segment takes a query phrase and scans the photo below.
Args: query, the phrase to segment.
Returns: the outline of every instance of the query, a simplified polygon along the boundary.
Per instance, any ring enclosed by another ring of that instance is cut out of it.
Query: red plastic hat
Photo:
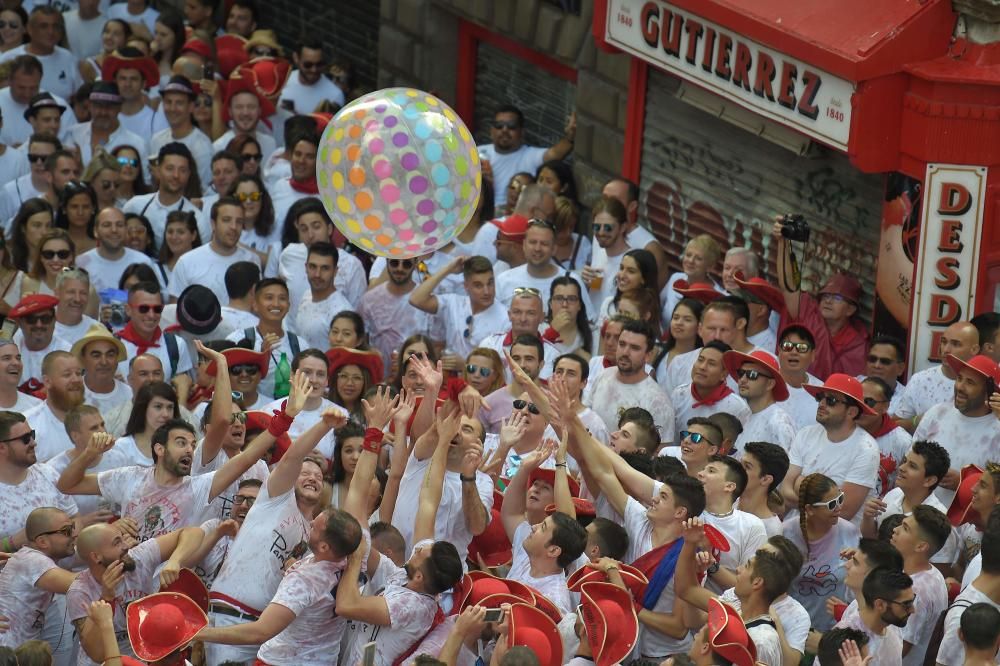
[[[563,614],[555,604],[545,595],[533,587],[524,585],[531,593],[534,598],[534,606],[545,613],[554,623],[558,624],[561,619]]]
[[[596,517],[596,510],[594,504],[589,500],[576,497],[572,499],[577,518],[586,517]],[[546,515],[551,515],[557,511],[555,504],[548,504],[545,509]]]
[[[776,287],[763,278],[755,277],[745,281],[744,276],[741,272],[737,272],[733,277],[734,281],[743,289],[752,294],[761,300],[773,310],[780,313],[785,307],[785,302],[782,292]]]
[[[207,615],[195,602],[185,595],[171,592],[153,594],[133,602],[126,608],[126,622],[130,643],[136,656],[143,661],[152,662],[158,661],[190,643],[198,632],[209,624]]]
[[[262,411],[256,410],[246,412],[246,421],[245,425],[247,431],[261,431],[266,430],[269,426],[272,416]],[[274,452],[271,457],[271,464],[277,463],[288,449],[291,444],[291,440],[287,432],[276,439]]]
[[[147,666],[147,664],[135,658],[125,655],[121,655],[120,659],[123,666]]]
[[[376,351],[366,351],[342,347],[336,347],[327,351],[326,355],[329,362],[329,376],[334,377],[339,369],[347,365],[356,365],[366,370],[372,383],[380,382],[384,375],[384,368],[381,354]]]
[[[772,394],[775,400],[779,402],[787,400],[789,396],[789,391],[780,371],[780,366],[774,355],[762,350],[757,350],[747,354],[734,350],[724,352],[723,361],[728,373],[734,380],[738,381],[737,372],[745,363],[751,363],[762,366],[775,382]]]
[[[207,588],[201,578],[199,578],[195,572],[187,568],[182,568],[179,573],[178,579],[173,583],[165,587],[161,587],[160,592],[169,592],[181,594],[186,596],[196,603],[206,614],[209,609],[209,593]]]
[[[966,362],[951,354],[945,355],[945,361],[948,365],[957,375],[964,370],[968,370],[974,372],[988,380],[993,380],[994,384],[1000,384],[1000,367],[991,359],[984,355],[976,355]]]
[[[838,393],[847,398],[854,400],[864,414],[875,415],[875,411],[863,402],[864,397],[861,383],[854,377],[840,373],[834,373],[828,377],[824,385],[818,386],[805,384],[801,387],[814,397],[819,394],[832,391]]]
[[[518,214],[512,214],[504,218],[499,218],[489,221],[498,227],[499,231],[508,237],[523,238],[526,234],[529,224],[529,218]]]
[[[261,379],[267,375],[269,364],[269,355],[263,353],[240,347],[234,347],[223,351],[222,353],[225,357],[229,368],[239,365],[256,365],[259,369]],[[215,377],[217,372],[217,364],[212,360],[206,369],[207,375]]]
[[[834,273],[819,291],[819,295],[826,294],[835,294],[840,296],[856,305],[861,301],[862,289],[860,282],[852,276],[841,273]]]
[[[159,68],[155,60],[150,56],[132,57],[121,56],[116,52],[106,56],[101,69],[101,80],[113,82],[118,71],[128,69],[135,69],[144,77],[144,87],[148,89],[158,85],[160,78]]]
[[[248,62],[249,57],[245,47],[247,40],[240,35],[232,34],[225,34],[215,38],[216,58],[218,65],[219,72],[226,78],[240,66]]]
[[[610,582],[606,574],[590,566],[582,566],[575,571],[567,578],[567,587],[570,591],[580,592],[582,584],[597,582]],[[641,571],[629,565],[618,563],[619,573],[632,595],[638,599],[642,592],[648,584],[648,579]]]
[[[722,552],[729,552],[731,547],[727,538],[722,532],[712,525],[706,524],[705,523],[704,528],[705,535],[709,543],[713,549]]]
[[[590,582],[582,585],[581,594],[582,619],[587,635],[588,641],[596,666],[612,666],[623,660],[633,649],[637,640],[639,627],[634,605],[628,592],[610,583]]]
[[[182,55],[186,52],[194,53],[207,60],[212,60],[213,56],[211,46],[203,40],[196,38],[190,38],[181,46],[180,54]]]
[[[471,582],[471,589],[464,601],[465,605],[481,605],[482,600],[495,595],[504,594],[511,595],[524,602],[534,603],[535,596],[530,587],[517,581],[497,577],[482,571],[470,571],[467,575]]]
[[[525,604],[513,604],[510,610],[508,641],[509,646],[525,646],[535,653],[540,666],[561,666],[563,662],[563,646],[557,625],[551,618],[538,608]]]
[[[467,554],[469,561],[479,565],[480,558],[487,567],[494,568],[512,563],[512,545],[504,530],[499,510],[495,507],[491,512],[491,519],[485,530],[474,537],[470,543]]]
[[[31,294],[22,298],[9,312],[7,316],[10,319],[17,319],[29,315],[54,309],[59,303],[59,299],[54,296],[42,294]]]
[[[970,464],[962,468],[960,472],[960,482],[952,502],[947,511],[947,516],[952,525],[957,527],[965,523],[980,523],[980,517],[976,511],[971,508],[972,496],[973,489],[980,479],[985,470]]]
[[[238,68],[238,72],[243,75],[248,71],[252,72],[251,76],[259,92],[271,100],[276,101],[280,94],[291,73],[292,69],[288,61],[280,58],[270,58],[263,57],[253,59]]]
[[[709,644],[713,651],[736,666],[755,666],[757,654],[756,647],[747,630],[738,612],[730,606],[720,601],[716,598],[711,598],[708,603],[708,619],[707,623]]]
[[[684,297],[688,298],[692,298],[706,304],[725,296],[715,289],[713,284],[705,282],[698,282],[690,284],[685,279],[680,279],[675,282],[673,286],[673,290]]]
[[[555,469],[536,468],[529,476],[527,482],[527,486],[529,490],[535,481],[540,481],[554,488],[555,482]],[[574,498],[578,496],[580,490],[579,483],[570,476],[568,476],[568,482],[571,494]]]
[[[316,124],[317,133],[322,135],[330,121],[334,118],[334,114],[323,112],[314,112],[307,115],[315,120]]]
[[[235,95],[244,92],[251,93],[258,99],[260,106],[260,118],[265,119],[274,114],[276,109],[272,101],[263,95],[258,89],[252,78],[253,74],[250,69],[249,71],[236,71],[230,80],[224,83],[224,90],[225,98],[222,110],[224,122],[228,123],[230,119],[229,107],[232,99]]]

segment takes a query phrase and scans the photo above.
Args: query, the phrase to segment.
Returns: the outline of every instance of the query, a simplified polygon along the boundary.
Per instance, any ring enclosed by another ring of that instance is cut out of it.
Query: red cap
[[[525,237],[530,221],[527,217],[517,214],[512,214],[504,218],[499,218],[489,221],[498,227],[499,231],[509,237]]]
[[[554,488],[555,482],[555,469],[537,468],[528,476],[527,485],[529,489],[535,481],[540,481],[549,485]],[[580,489],[578,482],[570,476],[568,476],[568,483],[572,497],[578,497]]]
[[[329,376],[334,377],[339,369],[347,365],[356,365],[366,370],[372,383],[377,383],[381,381],[384,375],[383,361],[380,353],[376,351],[367,351],[342,347],[336,347],[327,351],[326,355],[329,362]]]
[[[737,371],[746,363],[752,363],[762,366],[775,382],[772,394],[775,400],[779,402],[787,400],[789,396],[789,391],[780,371],[780,366],[774,355],[762,350],[757,350],[747,354],[734,350],[724,352],[723,361],[730,376],[738,382]]]
[[[509,646],[525,646],[535,653],[540,666],[561,666],[563,662],[563,647],[561,637],[557,626],[547,614],[537,608],[526,604],[513,604],[510,609],[508,642]]]
[[[737,272],[732,278],[741,288],[759,298],[773,310],[780,313],[785,307],[785,302],[782,292],[776,287],[763,278],[756,277],[745,280],[742,272]]]
[[[948,365],[957,375],[964,370],[969,370],[978,374],[988,380],[993,380],[994,384],[1000,384],[1000,367],[991,359],[984,355],[976,355],[966,362],[951,354],[945,355],[945,361]]]
[[[577,518],[584,517],[596,517],[596,510],[594,504],[590,500],[574,497],[572,499]],[[546,515],[551,515],[557,511],[556,504],[548,504],[545,509]]]
[[[862,293],[862,288],[860,282],[852,276],[841,273],[834,273],[819,291],[820,295],[829,293],[839,295],[857,305],[860,301]]]
[[[590,648],[597,666],[612,666],[623,660],[632,650],[637,640],[639,627],[634,605],[628,592],[610,583],[600,582],[584,583],[581,589],[581,602],[582,618]]]
[[[952,502],[947,511],[947,517],[955,528],[965,523],[978,523],[982,519],[975,510],[971,509],[972,491],[984,472],[980,467],[970,464],[960,469],[960,482]]]
[[[738,612],[732,607],[720,601],[716,598],[711,598],[708,603],[708,619],[707,623],[709,644],[713,651],[736,666],[755,666],[757,654],[756,647],[747,630]]]
[[[136,656],[143,661],[150,662],[158,661],[190,643],[198,632],[209,624],[205,613],[195,602],[185,595],[171,592],[162,592],[147,596],[128,605],[126,611],[126,623],[130,643]]]
[[[684,279],[679,279],[673,285],[673,290],[684,297],[688,298],[692,298],[706,304],[725,296],[716,290],[713,284],[706,282],[698,282],[690,284]]]
[[[181,594],[186,596],[199,605],[206,614],[209,609],[209,593],[207,588],[201,578],[193,571],[187,568],[182,568],[179,573],[178,579],[173,583],[165,587],[160,587],[160,592],[172,592]]]
[[[262,378],[267,375],[269,363],[269,356],[263,353],[240,347],[234,347],[223,351],[222,353],[225,357],[229,368],[239,365],[256,365],[259,369],[260,375]],[[206,369],[207,375],[215,377],[217,372],[217,364],[212,360]]]
[[[820,386],[805,384],[801,387],[813,396],[833,391],[853,400],[859,405],[863,413],[870,415],[876,414],[863,400],[863,391],[861,383],[854,377],[840,373],[831,374],[824,384]]]
[[[32,314],[49,310],[53,310],[59,303],[59,299],[54,296],[36,293],[25,296],[10,310],[7,316],[10,319],[17,319]]]

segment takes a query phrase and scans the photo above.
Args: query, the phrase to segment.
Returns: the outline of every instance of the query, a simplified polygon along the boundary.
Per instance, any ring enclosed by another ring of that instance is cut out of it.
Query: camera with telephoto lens
[[[112,327],[117,328],[125,326],[128,322],[128,318],[125,311],[125,303],[112,303],[109,307],[110,314],[109,321]]]
[[[785,215],[781,221],[782,226],[781,233],[783,237],[789,240],[802,242],[805,243],[809,241],[810,235],[810,227],[802,214],[795,214],[793,215]]]

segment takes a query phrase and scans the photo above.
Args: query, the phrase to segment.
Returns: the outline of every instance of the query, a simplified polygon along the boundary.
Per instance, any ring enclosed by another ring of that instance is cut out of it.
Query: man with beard
[[[795,428],[791,418],[779,403],[788,399],[789,392],[780,372],[778,361],[771,353],[761,350],[746,354],[732,350],[726,352],[723,359],[730,377],[737,379],[739,387],[739,396],[745,400],[750,412],[744,424],[744,428],[734,443],[735,455],[740,457],[744,443],[755,441],[776,443],[787,451],[794,436]]]
[[[514,373],[507,385],[494,391],[484,398],[485,406],[480,412],[480,419],[487,432],[498,435],[504,422],[516,409],[523,409],[524,405],[516,408],[515,403],[521,403],[526,396],[526,388]],[[542,367],[545,348],[539,335],[521,334],[514,337],[510,347],[501,351],[505,364],[509,364],[508,358],[518,365],[531,381],[538,381]],[[534,413],[539,411],[536,406]]]
[[[90,104],[91,118],[89,122],[77,124],[69,129],[69,136],[66,142],[66,147],[76,147],[84,164],[89,164],[95,152],[102,148],[109,153],[119,146],[129,146],[137,150],[143,163],[143,172],[148,173],[146,138],[138,135],[121,125],[119,118],[123,100],[119,92],[118,85],[112,81],[98,81],[94,83],[88,98]]]
[[[94,319],[84,314],[90,296],[90,281],[87,273],[76,268],[66,267],[56,276],[56,285],[55,294],[59,301],[55,309],[56,317],[55,336],[68,341],[74,341],[82,337],[91,326],[97,323]]]
[[[77,337],[71,352],[81,361],[84,371],[84,389],[86,402],[98,408],[101,412],[110,411],[113,407],[132,399],[132,391],[129,385],[115,378],[119,363],[126,361],[126,351],[121,341],[113,336],[103,324],[94,322],[84,335]]]
[[[32,510],[41,507],[57,507],[70,516],[75,516],[78,511],[74,501],[56,489],[57,474],[47,465],[37,464],[35,433],[22,414],[10,411],[0,411],[0,487],[4,491],[0,495],[0,552],[13,552],[26,544],[25,521]]]
[[[212,234],[210,243],[205,243],[181,256],[174,268],[169,285],[170,302],[175,303],[182,292],[190,285],[198,284],[213,290],[222,305],[228,303],[228,295],[225,284],[225,274],[228,267],[238,262],[247,261],[258,263],[258,257],[253,251],[240,246],[240,237],[243,227],[244,210],[239,200],[225,195],[214,203],[210,210]]]
[[[914,434],[914,441],[925,440],[945,443],[950,456],[951,468],[934,492],[945,506],[950,506],[959,482],[959,471],[968,464],[982,465],[984,461],[993,460],[1000,456],[1000,422],[991,411],[989,399],[1000,383],[1000,368],[988,357],[978,354],[967,361],[949,353],[944,359],[944,363],[955,376],[953,400],[940,403],[930,408],[921,419]]]
[[[21,413],[41,403],[39,399],[18,390],[23,369],[23,365],[20,348],[12,340],[0,338],[0,410],[10,410]]]
[[[593,381],[593,386],[589,393],[589,406],[600,415],[609,431],[617,429],[619,409],[640,405],[652,414],[660,432],[665,434],[674,433],[675,412],[670,398],[645,371],[645,360],[656,339],[655,333],[648,323],[637,320],[623,322],[616,353],[616,366],[604,369]]]
[[[122,213],[135,213],[147,218],[153,229],[156,247],[163,247],[167,215],[172,211],[181,210],[195,213],[198,220],[198,231],[203,243],[212,236],[212,229],[207,218],[184,194],[187,189],[192,171],[195,167],[193,155],[185,144],[171,141],[157,150],[157,172],[159,189],[153,192],[134,196],[125,203]]]
[[[19,389],[28,393],[33,393],[43,388],[42,376],[43,372],[42,366],[44,360],[49,353],[55,351],[69,351],[71,347],[70,343],[55,335],[55,308],[58,303],[57,297],[41,294],[31,294],[22,298],[8,313],[7,318],[18,322],[18,330],[12,338],[21,350],[23,362],[22,383]]]
[[[904,572],[886,567],[877,567],[868,573],[861,588],[854,590],[856,597],[834,628],[851,628],[865,632],[869,639],[869,650],[875,664],[899,664],[905,646],[900,629],[906,627],[909,618],[914,612],[915,596],[911,577]]]
[[[614,297],[616,290],[616,281],[614,277],[617,273],[623,256],[630,248],[627,238],[628,228],[626,208],[617,198],[606,196],[594,207],[593,215],[605,213],[601,218],[601,223],[593,223],[593,235],[595,243],[602,251],[603,265],[586,265],[582,271],[582,276],[588,285],[592,303],[597,303],[599,307],[610,297]]]
[[[858,417],[858,424],[874,437],[880,451],[880,462],[875,494],[880,499],[894,486],[897,472],[902,465],[913,440],[910,434],[889,417],[888,409],[892,396],[892,390],[885,381],[877,377],[871,376],[862,381],[865,402],[875,414],[864,414]]]
[[[153,135],[149,141],[150,153],[156,153],[169,143],[178,142],[185,145],[191,153],[201,183],[206,184],[211,181],[211,160],[213,153],[211,139],[194,124],[192,114],[197,93],[189,79],[181,75],[173,75],[165,86],[160,89],[163,110],[169,127]]]
[[[257,500],[263,482],[254,478],[246,478],[239,482],[227,515],[221,518],[211,518],[200,525],[205,536],[199,547],[189,560],[196,563],[191,569],[198,575],[207,588],[211,588],[233,543],[235,538],[249,511]]]
[[[330,325],[337,313],[347,310],[354,310],[355,305],[347,300],[342,293],[337,290],[335,279],[338,267],[339,252],[333,244],[321,241],[311,245],[308,250],[306,265],[306,274],[310,289],[304,296],[296,312],[292,328],[304,341],[309,348],[323,349],[328,347]]]
[[[199,527],[188,527],[159,536],[129,548],[129,539],[113,526],[106,524],[95,524],[81,530],[77,538],[76,553],[87,568],[73,581],[66,594],[68,618],[75,628],[83,650],[77,662],[79,666],[92,666],[103,663],[110,656],[105,653],[98,628],[87,613],[93,601],[103,600],[113,607],[115,632],[117,636],[121,655],[134,656],[127,634],[125,609],[129,603],[158,591],[161,586],[169,585],[177,579],[180,569],[193,563],[193,555],[205,535]],[[162,563],[163,567],[158,577],[153,574]]]
[[[117,289],[119,279],[125,269],[131,264],[140,263],[152,266],[152,260],[146,255],[134,249],[125,247],[127,227],[124,213],[116,207],[109,207],[100,211],[95,218],[94,231],[98,246],[76,257],[76,265],[89,273],[91,283],[95,290],[99,292],[105,289]]]
[[[274,107],[267,98],[259,94],[251,81],[246,78],[231,78],[227,86],[225,104],[228,110],[231,128],[213,143],[213,150],[218,151],[225,150],[231,141],[238,136],[245,135],[253,136],[260,146],[261,155],[266,159],[274,153],[277,147],[275,137],[258,129],[261,118],[274,114]]]
[[[283,568],[290,557],[300,558],[307,549],[312,521],[319,503],[327,464],[323,458],[308,456],[327,432],[346,423],[346,418],[340,410],[328,409],[316,424],[296,439],[271,471],[238,532],[211,588],[210,624],[216,628],[224,628],[257,620],[272,599],[283,577]],[[205,646],[208,664],[220,664],[226,661],[246,662],[255,658],[258,646],[227,646],[212,644]],[[305,374],[300,371],[295,374],[295,388],[288,401],[288,405],[296,404],[296,414],[315,391]]]
[[[276,220],[285,220],[287,215],[293,204],[304,198],[318,196],[319,192],[316,177],[316,158],[320,137],[313,131],[297,135],[286,149],[290,156],[291,173],[289,177],[278,180],[271,189]]]
[[[67,412],[83,403],[84,393],[83,368],[78,358],[72,353],[61,351],[54,351],[45,356],[42,366],[42,374],[43,384],[47,397],[45,401],[27,411],[25,417],[33,427],[39,442],[37,457],[43,462],[74,447],[65,429],[64,420]]]
[[[317,37],[310,37],[303,41],[293,55],[296,67],[283,87],[279,102],[281,106],[290,105],[289,111],[299,114],[309,114],[316,110],[318,106],[324,102],[331,102],[341,108],[345,102],[344,92],[324,74],[327,64],[324,53],[324,41]]]
[[[183,527],[198,524],[207,504],[234,483],[258,460],[267,452],[277,437],[283,434],[301,408],[307,383],[296,376],[295,387],[289,398],[286,410],[274,418],[270,430],[261,434],[242,452],[230,460],[217,471],[194,477],[190,475],[194,457],[196,437],[194,427],[181,419],[171,419],[155,431],[152,437],[153,467],[128,466],[95,474],[85,473],[92,460],[113,446],[111,437],[93,439],[84,453],[76,458],[61,475],[58,484],[60,490],[68,494],[99,495],[122,506],[121,516],[133,519],[138,526],[139,540],[143,541]],[[206,440],[223,438],[228,430],[232,411],[230,390],[223,378],[211,423],[206,434]],[[226,372],[224,356],[219,368]]]
[[[369,344],[382,354],[384,367],[391,367],[392,353],[400,348],[404,340],[414,334],[429,335],[432,321],[429,315],[409,302],[409,296],[417,287],[413,274],[417,263],[417,259],[388,259],[386,272],[387,280],[367,290],[358,304],[357,310],[364,320],[369,336]],[[448,343],[454,338],[454,334],[448,334]],[[446,344],[449,349],[456,349]]]

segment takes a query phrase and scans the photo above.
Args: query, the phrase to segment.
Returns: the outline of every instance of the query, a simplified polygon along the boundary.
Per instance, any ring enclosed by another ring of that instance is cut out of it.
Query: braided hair
[[[799,521],[803,539],[806,546],[806,561],[810,556],[810,544],[806,526],[807,520],[807,507],[813,503],[821,501],[824,495],[837,487],[836,483],[828,477],[819,473],[814,473],[803,478],[800,484],[798,496],[799,514]]]

